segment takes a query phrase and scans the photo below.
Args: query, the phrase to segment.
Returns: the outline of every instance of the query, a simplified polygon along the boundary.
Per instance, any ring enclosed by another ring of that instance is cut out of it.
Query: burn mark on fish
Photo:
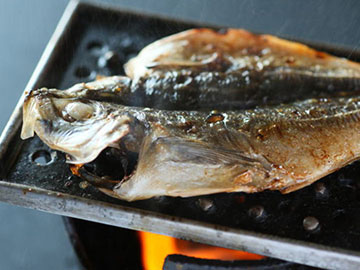
[[[210,115],[207,116],[206,121],[208,123],[214,123],[219,122],[224,120],[224,115],[223,115],[220,113],[216,111],[212,111]]]
[[[294,64],[296,60],[295,59],[295,58],[291,56],[287,58],[285,62],[288,64]]]
[[[195,125],[191,121],[187,121],[185,122],[180,124],[179,126],[187,133],[196,133],[197,131],[197,129]]]
[[[325,59],[329,56],[327,54],[319,51],[317,51],[315,55],[316,58],[321,59]]]

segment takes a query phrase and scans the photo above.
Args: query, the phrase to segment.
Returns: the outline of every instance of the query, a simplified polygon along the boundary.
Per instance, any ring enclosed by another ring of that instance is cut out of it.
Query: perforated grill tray
[[[49,212],[137,230],[144,230],[229,248],[244,250],[299,263],[332,269],[359,269],[360,265],[360,164],[356,162],[304,189],[287,195],[268,191],[255,194],[236,193],[187,198],[173,198],[163,197],[130,203],[110,198],[71,174],[66,164],[62,153],[52,151],[36,137],[23,142],[19,137],[21,122],[22,97],[0,139],[0,154],[2,179],[0,183],[0,200],[13,204]],[[26,89],[45,87],[67,88],[77,82],[94,80],[96,75],[123,74],[122,65],[147,44],[161,37],[199,25],[125,12],[108,7],[101,7],[72,1],[66,10],[31,79]],[[339,56],[351,56],[351,60],[360,60],[360,53],[323,45],[309,44],[317,49],[324,50]],[[51,161],[41,166],[35,161],[40,157]],[[114,55],[110,60],[103,56],[108,52]]]

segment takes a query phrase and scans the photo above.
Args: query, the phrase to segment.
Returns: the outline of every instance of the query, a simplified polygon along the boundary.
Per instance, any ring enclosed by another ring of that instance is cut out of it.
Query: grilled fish
[[[231,29],[224,33],[220,33],[209,29],[193,29],[164,38],[149,45],[142,50],[139,55],[128,62],[125,67],[128,77],[122,76],[108,77],[98,81],[85,84],[79,84],[67,90],[66,96],[71,94],[75,97],[82,96],[96,100],[116,103],[129,106],[148,107],[169,110],[208,110],[216,109],[221,110],[246,109],[261,105],[276,104],[295,101],[300,99],[350,95],[359,94],[360,86],[360,64],[339,58],[311,49],[305,45],[284,40],[268,35],[255,35],[243,30]]]
[[[301,44],[284,40],[270,35],[256,35],[241,29],[229,29],[224,32],[219,32],[209,29],[192,29],[159,40],[147,46],[134,58],[125,65],[126,74],[132,79],[132,94],[145,93],[146,106],[164,109],[242,109],[251,108],[258,105],[278,104],[313,97],[323,97],[342,92],[341,94],[360,90],[360,64],[339,58],[317,51]],[[164,100],[168,107],[175,104],[174,108],[158,106],[158,99]],[[143,106],[137,103],[128,105]]]
[[[290,104],[236,111],[173,111],[133,107],[81,98],[65,97],[63,92],[54,90],[50,91],[44,90],[31,91],[25,99],[23,114],[24,123],[21,136],[24,140],[36,134],[50,147],[67,153],[71,164],[76,164],[74,172],[100,187],[102,191],[114,197],[130,201],[144,199],[162,195],[183,197],[222,192],[256,192],[268,189],[287,193],[303,187],[359,158],[360,152],[360,97],[351,98],[311,99]],[[122,153],[139,153],[136,168],[122,179],[108,179],[83,170],[82,164],[92,162],[102,150],[109,147],[118,150]]]

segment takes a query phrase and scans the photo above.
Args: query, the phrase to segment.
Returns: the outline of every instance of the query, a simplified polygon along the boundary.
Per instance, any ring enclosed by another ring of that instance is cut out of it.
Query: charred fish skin
[[[321,80],[305,80],[301,76],[272,78],[270,82],[265,76],[253,73],[247,77],[236,73],[202,72],[198,74],[188,71],[168,71],[160,75],[154,74],[146,78],[142,78],[135,82],[128,77],[122,76],[105,77],[93,82],[79,83],[68,89],[62,91],[44,88],[34,91],[50,93],[59,98],[80,98],[138,107],[148,107],[165,110],[191,110],[195,108],[199,110],[233,110],[248,109],[264,105],[273,105],[295,101],[304,98],[311,98],[345,96],[355,95],[359,91],[345,91],[347,83],[338,79],[329,89],[322,86],[327,81]]]
[[[164,38],[149,45],[142,50],[139,55],[129,61],[125,66],[128,77],[122,76],[116,76],[103,78],[97,81],[84,84],[78,84],[65,91],[64,96],[71,96],[139,107],[150,107],[166,110],[209,110],[213,109],[222,110],[234,110],[254,108],[256,106],[293,102],[299,99],[357,95],[360,90],[360,64],[319,52],[301,44],[284,40],[268,35],[256,35],[240,29],[230,29],[223,34],[210,29],[193,29]]]
[[[220,33],[210,29],[192,29],[159,40],[147,46],[134,58],[125,65],[126,74],[133,79],[134,90],[144,88],[151,100],[156,100],[165,93],[169,104],[180,104],[184,101],[191,100],[186,105],[190,107],[194,104],[199,108],[212,109],[244,109],[260,105],[276,104],[314,97],[330,96],[340,92],[351,92],[360,90],[360,64],[320,52],[298,43],[288,41],[267,35],[256,35],[241,29],[229,29],[225,32]],[[220,99],[226,100],[218,107],[214,108]],[[187,95],[188,99],[183,98]]]
[[[137,108],[102,102],[72,98],[59,98],[49,94],[34,92],[25,105],[24,113],[32,116],[24,115],[23,138],[31,136],[27,129],[34,131],[50,147],[67,153],[71,158],[68,162],[78,164],[90,162],[106,147],[113,147],[140,153],[136,169],[125,179],[117,184],[112,190],[102,189],[106,193],[118,198],[130,201],[144,199],[162,195],[184,197],[223,192],[256,192],[268,189],[284,192],[291,192],[309,184],[359,158],[360,152],[359,136],[360,132],[360,98],[312,99],[287,105],[280,105],[275,107],[257,108],[253,110],[213,112],[189,111],[170,111],[146,108]]]
[[[145,78],[141,78],[132,84],[131,92],[133,95],[131,101],[127,104],[133,106],[142,106],[168,110],[192,110],[195,108],[199,110],[234,110],[249,109],[259,106],[293,102],[301,99],[327,97],[342,96],[350,96],[358,93],[360,89],[360,79],[352,78],[345,79],[325,78],[321,78],[310,76],[303,74],[284,73],[260,71],[258,72],[245,69],[243,71],[224,73],[216,71],[209,71],[199,72],[179,70],[180,71],[167,71],[151,74]]]

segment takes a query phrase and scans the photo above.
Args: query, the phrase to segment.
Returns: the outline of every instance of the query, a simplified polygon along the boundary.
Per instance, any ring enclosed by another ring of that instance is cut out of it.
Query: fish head
[[[112,110],[109,104],[91,100],[71,97],[70,98],[60,97],[53,91],[46,89],[31,91],[25,98],[23,109],[23,125],[21,134],[21,138],[24,139],[31,137],[36,133],[50,148],[62,151],[68,154],[68,163],[78,164],[83,163],[87,163],[95,159],[104,148],[109,147],[115,147],[121,138],[127,135],[130,131],[130,124],[133,120],[131,116],[124,110]]]

